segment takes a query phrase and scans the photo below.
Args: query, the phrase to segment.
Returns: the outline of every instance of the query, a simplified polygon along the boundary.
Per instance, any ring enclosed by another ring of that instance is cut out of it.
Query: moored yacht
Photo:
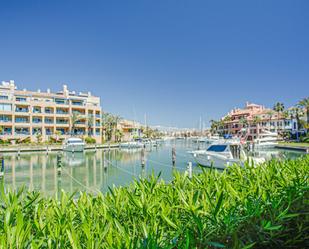
[[[85,145],[84,141],[80,138],[70,137],[72,138],[69,138],[64,141],[63,148],[64,151],[73,152],[83,152],[84,150]]]
[[[239,143],[223,141],[223,142],[214,143],[205,150],[200,150],[191,152],[196,162],[200,165],[206,167],[213,167],[223,169],[235,163],[240,164],[238,165],[243,165],[246,160],[251,160],[255,163],[261,163],[265,161],[263,158],[248,158],[242,147]]]
[[[134,141],[130,142],[125,142],[120,144],[120,148],[141,148],[145,145],[141,142],[137,141]]]
[[[278,145],[278,133],[275,132],[265,131],[263,133],[259,134],[258,138],[254,139],[254,146],[257,147],[261,148],[265,147],[269,148],[274,147],[277,145]]]

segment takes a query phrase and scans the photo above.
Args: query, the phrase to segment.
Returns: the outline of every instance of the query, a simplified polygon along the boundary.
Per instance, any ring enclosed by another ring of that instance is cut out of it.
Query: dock
[[[274,147],[277,149],[282,149],[296,151],[302,152],[309,153],[309,145],[308,147],[304,146],[300,146],[288,145],[278,145]]]
[[[0,153],[16,153],[35,152],[45,152],[62,151],[63,149],[62,145],[39,145],[41,146],[35,145],[34,146],[28,145],[29,146],[24,145],[20,145],[20,146],[15,145],[13,146],[6,146],[0,147]],[[97,144],[87,145],[85,146],[85,150],[90,150],[115,148],[119,148],[120,145],[118,143],[114,144],[115,143],[111,144]]]

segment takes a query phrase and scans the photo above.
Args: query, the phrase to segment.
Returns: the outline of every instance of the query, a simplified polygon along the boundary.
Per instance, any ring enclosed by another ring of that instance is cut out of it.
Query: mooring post
[[[145,149],[144,147],[141,151],[141,166],[144,167],[145,167]]]
[[[20,152],[21,154],[20,148],[18,148],[18,153],[17,151],[18,157],[19,159],[20,156]]]
[[[0,178],[1,180],[4,176],[4,159],[3,154],[0,154],[0,165],[1,163],[0,168]]]
[[[187,168],[188,174],[188,176],[191,180],[192,176],[192,162],[188,162],[188,166]]]
[[[102,163],[103,161],[103,167],[105,173],[107,170],[107,165],[105,157],[105,149],[103,152],[103,158]]]
[[[46,149],[46,153],[48,156],[49,152],[49,148],[47,144]]]
[[[176,149],[174,146],[172,149],[172,162],[173,166],[175,166],[176,160]]]
[[[61,175],[62,165],[62,157],[61,152],[58,152],[57,155],[57,169],[58,175]]]

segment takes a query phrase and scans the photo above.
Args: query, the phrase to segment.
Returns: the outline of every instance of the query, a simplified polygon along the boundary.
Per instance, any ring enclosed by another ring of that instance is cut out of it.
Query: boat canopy
[[[223,144],[221,145],[211,145],[207,150],[207,151],[218,152],[224,152],[226,149],[228,145]]]

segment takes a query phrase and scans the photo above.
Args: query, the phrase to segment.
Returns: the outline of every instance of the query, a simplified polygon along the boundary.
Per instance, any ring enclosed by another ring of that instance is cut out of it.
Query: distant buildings
[[[49,90],[45,92],[37,91],[18,90],[13,80],[8,82],[3,81],[0,87],[0,124],[1,130],[0,139],[5,140],[14,141],[18,139],[22,140],[28,138],[32,141],[37,141],[39,135],[44,142],[54,137],[58,137],[63,139],[72,135],[83,137],[84,136],[92,136],[97,142],[101,142],[102,134],[101,118],[102,110],[100,104],[100,97],[92,96],[90,92],[86,93],[76,93],[73,91],[69,91],[65,84],[61,91],[53,93]]]
[[[281,112],[278,113],[271,109],[265,108],[264,106],[251,103],[247,102],[243,109],[236,108],[232,110],[221,120],[222,124],[219,129],[219,132],[226,134],[238,134],[242,128],[246,128],[249,132],[249,139],[253,139],[257,137],[259,133],[262,133],[266,129],[273,132],[284,131],[295,131],[298,129],[297,125],[297,121],[294,117],[290,117],[286,116]]]

